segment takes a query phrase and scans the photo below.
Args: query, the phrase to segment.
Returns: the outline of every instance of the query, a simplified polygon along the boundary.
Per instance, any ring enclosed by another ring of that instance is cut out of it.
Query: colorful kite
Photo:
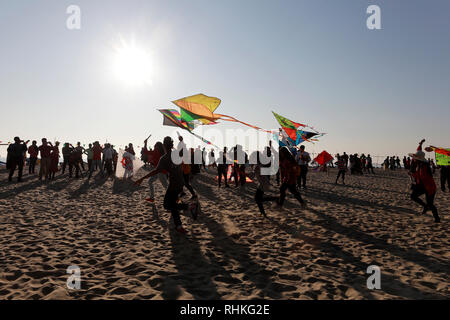
[[[333,160],[333,158],[328,152],[324,151],[322,151],[313,161],[317,163],[321,166],[322,166],[327,163]]]
[[[300,144],[305,141],[311,142],[312,141],[318,141],[317,138],[323,136],[323,133],[313,132],[302,130],[304,128],[309,126],[299,123],[295,122],[284,117],[272,111],[275,117],[282,128],[287,134],[289,143],[295,146]],[[314,137],[316,139],[310,139]]]
[[[440,148],[432,146],[426,148],[426,151],[430,152],[433,151],[438,154],[444,155],[450,157],[450,150],[448,149]]]
[[[430,146],[425,148],[425,151],[430,152],[434,151],[435,152],[436,164],[440,166],[450,166],[450,149],[438,148],[439,147]]]
[[[172,102],[180,108],[180,115],[182,120],[188,122],[195,120],[199,121],[203,124],[216,124],[216,120],[220,120],[240,123],[253,128],[259,130],[267,132],[272,133],[272,132],[244,122],[237,119],[233,117],[226,115],[214,113],[215,109],[216,110],[222,101],[218,98],[214,97],[210,97],[203,94],[198,94],[173,101]]]
[[[187,131],[196,137],[201,140],[206,144],[215,146],[214,144],[191,131],[194,129],[195,125],[191,122],[187,122],[182,119],[180,113],[178,113],[178,111],[171,109],[157,109],[163,114],[164,118],[163,121],[163,125],[170,126],[178,127]]]

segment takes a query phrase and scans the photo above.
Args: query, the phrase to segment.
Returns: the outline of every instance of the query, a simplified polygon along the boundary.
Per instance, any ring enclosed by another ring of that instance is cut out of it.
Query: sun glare
[[[127,85],[131,86],[150,85],[151,83],[152,68],[151,59],[148,53],[133,44],[129,45],[123,42],[121,47],[116,48],[114,58],[113,66],[116,77]]]

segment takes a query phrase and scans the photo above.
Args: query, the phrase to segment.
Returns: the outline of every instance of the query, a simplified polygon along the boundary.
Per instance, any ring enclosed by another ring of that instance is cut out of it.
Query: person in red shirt
[[[39,180],[42,180],[42,176],[45,176],[46,181],[48,179],[49,171],[51,160],[50,154],[51,154],[52,147],[48,145],[46,137],[42,139],[42,144],[38,149],[40,153],[41,158],[39,176]]]
[[[58,170],[59,158],[59,142],[55,142],[55,146],[54,146],[50,143],[49,143],[52,148],[50,156],[51,160],[49,168],[49,179],[52,180],[55,178],[55,175]]]
[[[411,169],[408,173],[412,178],[413,182],[411,188],[412,190],[411,199],[422,206],[423,206],[423,210],[422,214],[425,214],[429,210],[431,210],[436,223],[440,223],[440,218],[437,209],[434,204],[434,200],[437,188],[434,180],[429,162],[425,159],[425,154],[422,150],[422,144],[426,141],[423,139],[419,144],[416,153],[408,155],[412,157]],[[419,197],[425,193],[426,203],[423,202]]]
[[[92,149],[93,151],[93,158],[91,167],[89,173],[89,179],[91,178],[94,168],[98,166],[100,168],[101,174],[102,176],[104,173],[102,165],[102,153],[103,149],[100,145],[98,141],[95,141]]]
[[[37,141],[33,140],[32,143],[32,145],[28,148],[28,152],[30,156],[29,167],[29,174],[34,174],[35,172],[35,166],[36,164],[39,151],[37,144]]]

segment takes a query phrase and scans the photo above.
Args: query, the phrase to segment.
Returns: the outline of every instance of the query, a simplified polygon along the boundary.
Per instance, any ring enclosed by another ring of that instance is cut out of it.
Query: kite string
[[[216,115],[221,117],[222,120],[227,121],[233,122],[237,122],[255,129],[269,133],[273,133],[273,131],[266,130],[256,126],[254,126],[245,122],[241,121],[237,119],[227,115],[217,114]]]

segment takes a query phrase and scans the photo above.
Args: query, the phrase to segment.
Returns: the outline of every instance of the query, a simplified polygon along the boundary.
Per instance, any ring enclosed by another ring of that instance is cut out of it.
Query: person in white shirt
[[[308,165],[311,160],[309,153],[305,151],[305,146],[301,144],[299,151],[297,152],[296,159],[297,163],[300,167],[301,169],[300,174],[298,177],[297,183],[299,188],[301,188],[302,183],[303,184],[303,188],[306,189],[306,181],[308,169]]]
[[[113,174],[113,168],[112,164],[113,164],[114,151],[111,146],[110,144],[106,144],[105,147],[106,148],[102,151],[103,153],[103,158],[105,162],[105,168],[108,174],[109,175]]]

